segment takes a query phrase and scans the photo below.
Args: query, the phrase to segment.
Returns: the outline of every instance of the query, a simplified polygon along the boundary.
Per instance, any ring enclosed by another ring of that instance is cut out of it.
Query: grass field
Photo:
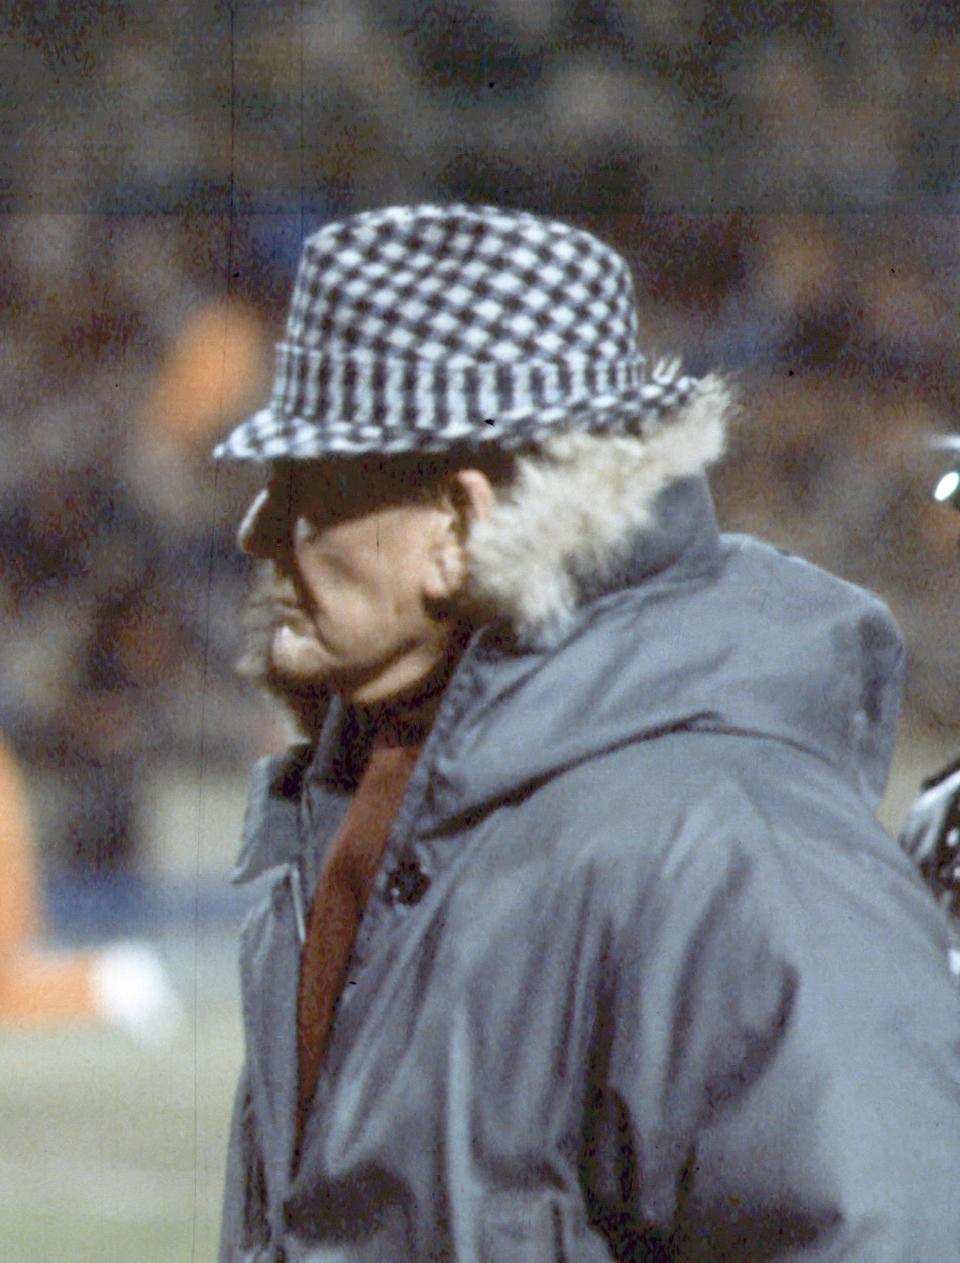
[[[233,1089],[241,1056],[234,933],[222,932],[194,944],[189,936],[159,944],[189,1015],[187,1025],[169,1048],[143,1048],[118,1031],[75,1027],[44,1034],[0,1030],[0,1253],[3,1263],[196,1263],[215,1260],[226,1140]]]

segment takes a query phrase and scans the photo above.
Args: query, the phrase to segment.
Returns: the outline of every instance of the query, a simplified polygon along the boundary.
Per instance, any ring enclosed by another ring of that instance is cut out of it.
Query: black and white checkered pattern
[[[306,241],[284,339],[278,346],[275,384],[270,404],[234,430],[213,455],[237,461],[440,450],[492,442],[511,449],[531,445],[568,426],[595,432],[639,432],[651,418],[665,418],[693,395],[699,383],[670,369],[650,374],[636,344],[635,299],[629,269],[615,252],[588,233],[528,214],[489,207],[428,205],[366,212],[327,226]]]

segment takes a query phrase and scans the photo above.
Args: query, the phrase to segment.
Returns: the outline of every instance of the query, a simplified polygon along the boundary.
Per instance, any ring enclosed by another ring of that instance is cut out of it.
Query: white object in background
[[[171,985],[166,971],[157,953],[145,943],[116,943],[100,951],[93,966],[92,983],[97,1010],[104,1020],[124,1029],[139,1042],[151,1045],[168,1045],[185,1023],[183,1008]]]

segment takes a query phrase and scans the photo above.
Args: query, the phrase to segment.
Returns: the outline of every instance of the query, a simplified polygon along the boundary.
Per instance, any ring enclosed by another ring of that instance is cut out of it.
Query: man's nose
[[[237,534],[237,541],[241,550],[255,557],[265,560],[274,559],[286,552],[289,547],[289,516],[277,505],[269,489],[264,488],[255,496],[241,522]]]

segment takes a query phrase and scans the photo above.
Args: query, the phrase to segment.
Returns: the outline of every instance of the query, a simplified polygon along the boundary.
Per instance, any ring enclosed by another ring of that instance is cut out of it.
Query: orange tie
[[[314,1091],[358,926],[380,865],[385,845],[422,745],[422,732],[415,744],[398,744],[404,738],[385,726],[377,733],[365,768],[345,818],[332,843],[317,882],[302,955],[298,1005],[299,1113],[301,1124]]]

